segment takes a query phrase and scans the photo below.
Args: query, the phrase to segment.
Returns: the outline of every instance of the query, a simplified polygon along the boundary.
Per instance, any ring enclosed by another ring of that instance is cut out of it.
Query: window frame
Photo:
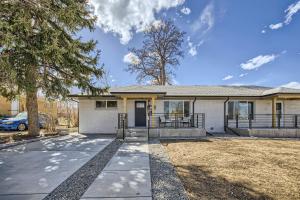
[[[235,119],[237,114],[239,115],[239,119],[244,120],[249,120],[249,114],[251,114],[251,118],[252,120],[254,119],[255,109],[254,110],[255,105],[255,101],[241,100],[231,100],[233,101],[228,101],[227,106],[227,115],[229,120],[233,120]],[[247,117],[240,118],[240,104],[241,102],[247,104]],[[229,104],[232,103],[233,103],[232,109],[233,107],[232,115],[229,115]],[[250,106],[251,104],[251,108],[250,110]]]
[[[163,108],[164,114],[170,114],[170,109],[169,111],[170,103],[171,102],[182,102],[182,112],[177,114],[183,114],[185,116],[190,114],[190,108],[191,110],[190,101],[188,100],[164,100],[164,105],[163,105],[164,107]],[[185,107],[186,103],[187,104],[186,102],[188,102],[188,112],[189,110],[188,114],[186,111],[187,111]],[[166,103],[167,101],[168,107],[168,112],[166,112],[166,106],[165,108]]]
[[[106,109],[106,110],[109,109],[117,109],[118,107],[118,101],[116,100],[95,100],[95,109],[103,110]],[[114,107],[112,107],[108,106],[108,102],[116,102],[116,106]],[[104,106],[102,107],[97,107],[97,102],[104,102]]]
[[[106,100],[96,100],[95,103],[95,109],[106,109]],[[97,106],[97,102],[104,102],[104,106],[100,106],[100,107]]]
[[[118,101],[116,100],[107,100],[106,103],[106,108],[109,109],[116,109],[118,106]],[[108,106],[108,102],[115,102],[116,103],[115,106],[111,107],[113,106]]]

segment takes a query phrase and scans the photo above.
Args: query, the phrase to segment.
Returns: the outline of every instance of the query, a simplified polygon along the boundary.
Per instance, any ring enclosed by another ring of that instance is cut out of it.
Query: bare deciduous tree
[[[174,67],[179,66],[179,59],[184,57],[184,53],[182,49],[183,38],[185,33],[181,31],[174,25],[172,21],[167,20],[157,24],[152,24],[144,33],[144,38],[143,45],[141,49],[131,48],[129,50],[132,54],[128,66],[127,71],[133,73],[137,73],[137,78],[138,82],[149,81],[153,84],[160,85],[172,84],[172,79],[174,76]]]

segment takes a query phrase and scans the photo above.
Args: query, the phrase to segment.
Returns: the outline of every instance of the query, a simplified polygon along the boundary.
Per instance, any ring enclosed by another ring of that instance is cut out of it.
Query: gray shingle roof
[[[132,86],[127,86],[111,88],[110,91],[111,94],[122,93],[166,93],[167,96],[254,96],[254,97],[258,96],[262,96],[274,94],[279,93],[287,93],[300,94],[300,89],[278,88],[274,88],[258,86],[158,86],[148,85],[144,86],[140,85],[134,85]]]

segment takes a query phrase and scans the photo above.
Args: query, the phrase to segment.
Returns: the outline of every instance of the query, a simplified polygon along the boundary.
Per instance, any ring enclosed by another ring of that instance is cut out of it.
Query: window
[[[184,116],[188,117],[190,112],[190,102],[188,101],[184,101]]]
[[[96,108],[106,108],[106,101],[96,101]]]
[[[185,114],[183,115],[188,116],[190,111],[190,102],[188,101],[165,101],[164,104],[164,113],[171,113],[171,114],[176,113]]]
[[[136,108],[145,108],[145,103],[141,102],[137,102],[136,104]]]
[[[96,108],[106,109],[109,108],[117,108],[117,101],[111,100],[107,100],[109,101],[102,100],[104,101],[96,101]]]
[[[235,119],[235,116],[238,115],[240,119],[244,119],[247,120],[249,115],[251,116],[251,119],[253,119],[254,109],[254,104],[253,102],[243,101],[232,101],[228,102],[228,118],[231,119]]]
[[[107,108],[117,108],[117,101],[107,101]]]

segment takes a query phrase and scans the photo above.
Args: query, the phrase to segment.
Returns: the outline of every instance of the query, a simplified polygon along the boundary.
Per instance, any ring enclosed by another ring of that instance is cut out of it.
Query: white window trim
[[[95,110],[114,110],[118,109],[118,101],[116,100],[95,100],[94,104],[95,106]],[[115,107],[108,107],[107,104],[108,101],[116,101],[117,102],[117,106]],[[105,107],[96,107],[96,102],[98,101],[104,101],[105,103]]]
[[[191,109],[191,101],[189,100],[163,100],[163,102],[169,101],[167,102],[174,101],[178,101],[179,103],[179,101],[183,102],[183,107],[182,108],[184,113],[184,102],[189,102],[189,113]],[[164,110],[165,109],[164,106],[164,102],[163,105],[163,113],[165,113]]]
[[[227,112],[226,115],[228,115],[228,111],[229,105],[228,107],[229,102],[234,102],[234,105],[237,101],[237,103],[242,102],[247,102],[247,106],[249,103],[250,102],[254,103],[253,104],[253,113],[252,113],[255,117],[255,109],[256,103],[253,99],[253,101],[249,100],[251,101],[247,100],[231,100],[227,102],[226,111]],[[233,112],[234,116],[233,117],[234,119],[236,114],[235,110],[235,106],[232,108],[234,109]],[[248,109],[247,113],[249,114],[249,106]],[[244,120],[249,120],[247,116],[247,119],[241,119]]]

